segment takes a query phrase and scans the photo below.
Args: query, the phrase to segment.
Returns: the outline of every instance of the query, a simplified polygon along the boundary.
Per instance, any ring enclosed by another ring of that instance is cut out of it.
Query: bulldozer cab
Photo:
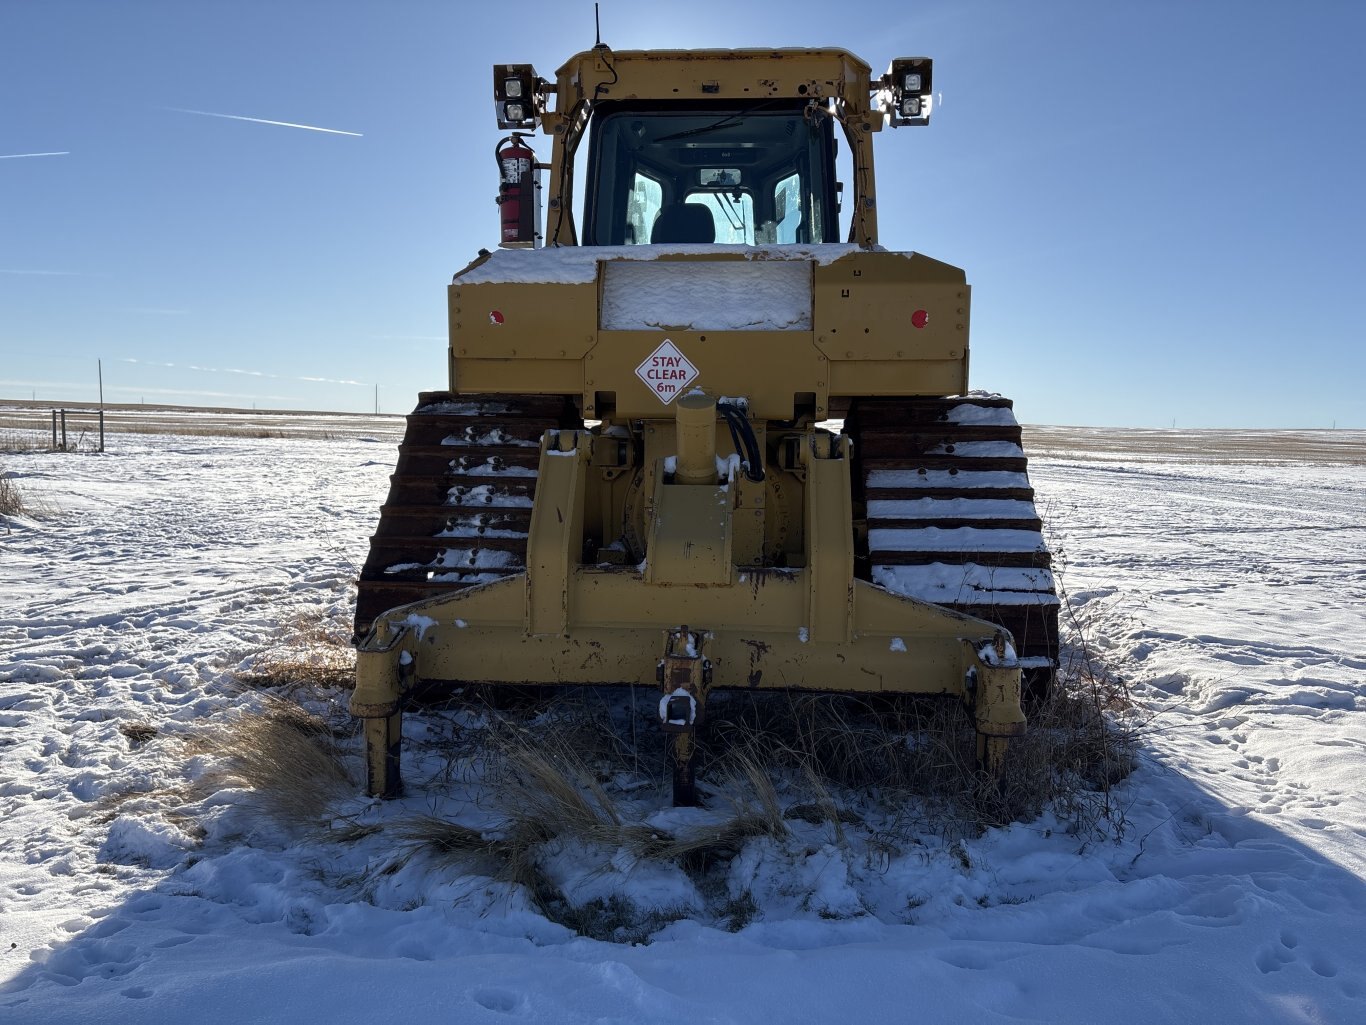
[[[545,237],[525,233],[504,247],[705,244],[777,245],[840,242],[841,187],[835,172],[837,157],[849,164],[848,240],[866,248],[877,244],[872,137],[885,125],[927,125],[932,101],[930,58],[896,58],[880,78],[859,57],[839,48],[769,50],[613,51],[602,45],[570,58],[551,81],[540,78],[531,65],[496,65],[493,74],[498,127],[519,132],[542,131],[553,138]],[[519,194],[535,189],[529,180],[517,186]],[[575,173],[587,179],[576,192]]]
[[[838,188],[833,170],[836,146],[831,115],[813,101],[798,99],[746,104],[731,102],[608,103],[594,111],[590,131],[583,242],[589,245],[620,245],[698,243],[756,245],[838,242]]]

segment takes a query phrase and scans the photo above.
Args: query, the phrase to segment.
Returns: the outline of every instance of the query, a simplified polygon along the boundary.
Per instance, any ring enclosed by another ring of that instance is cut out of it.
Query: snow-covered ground
[[[795,822],[787,842],[754,838],[721,871],[722,896],[752,899],[750,923],[730,932],[686,873],[620,852],[564,849],[551,856],[567,893],[623,896],[690,914],[635,945],[587,940],[548,920],[514,889],[457,862],[397,857],[380,825],[403,809],[343,796],[329,821],[352,826],[347,843],[273,822],[241,787],[208,785],[211,757],[192,741],[262,698],[237,684],[232,670],[302,615],[343,619],[392,464],[397,420],[341,417],[287,437],[218,437],[199,419],[190,434],[114,434],[107,454],[0,453],[0,467],[45,514],[0,524],[0,1022],[329,1022],[373,1020],[566,1023],[933,1022],[1366,1022],[1366,599],[1366,433],[1129,432],[1048,428],[1027,431],[1032,471],[1072,609],[1088,640],[1129,682],[1147,720],[1139,767],[1116,791],[1126,822],[1119,838],[1072,834],[1057,816],[967,836],[869,822],[843,831]],[[408,810],[463,815],[446,788],[417,772]],[[673,832],[706,827],[706,813],[662,810],[648,821]],[[410,715],[415,740],[436,727]],[[156,737],[139,743],[133,725],[156,727]]]

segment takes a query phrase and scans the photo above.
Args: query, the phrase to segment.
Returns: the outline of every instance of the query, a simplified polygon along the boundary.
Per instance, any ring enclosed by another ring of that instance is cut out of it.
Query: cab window
[[[743,109],[734,105],[654,104],[646,111],[627,101],[600,103],[591,123],[583,239],[589,245],[675,244],[690,242],[755,245],[838,241],[833,176],[834,148],[831,118],[809,101],[772,100]]]

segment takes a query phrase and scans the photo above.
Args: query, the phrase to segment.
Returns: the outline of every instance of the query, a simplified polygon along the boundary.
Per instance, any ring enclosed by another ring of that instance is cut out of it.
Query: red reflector
[[[922,329],[927,326],[929,319],[929,315],[927,311],[923,309],[918,309],[912,315],[911,322],[915,328]]]

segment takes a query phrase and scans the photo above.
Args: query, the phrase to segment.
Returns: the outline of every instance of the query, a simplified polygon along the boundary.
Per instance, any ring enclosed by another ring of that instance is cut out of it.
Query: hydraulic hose
[[[757,484],[765,481],[764,458],[752,426],[743,411],[736,404],[725,402],[718,402],[716,406],[717,411],[724,419],[730,431],[736,452],[741,455],[741,465],[747,479]]]

